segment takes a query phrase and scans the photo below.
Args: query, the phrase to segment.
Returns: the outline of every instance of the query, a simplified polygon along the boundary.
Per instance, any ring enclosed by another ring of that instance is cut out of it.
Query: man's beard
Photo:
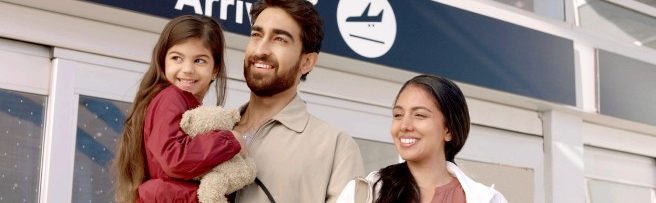
[[[296,78],[295,78],[299,69],[300,60],[290,69],[286,72],[280,74],[278,62],[273,58],[269,56],[263,58],[261,57],[254,56],[244,61],[244,74],[247,84],[250,89],[255,95],[263,97],[267,97],[275,95],[288,89],[295,85]],[[274,70],[273,76],[269,75],[256,75],[250,72],[251,67],[254,62],[259,60],[264,61],[273,66]]]

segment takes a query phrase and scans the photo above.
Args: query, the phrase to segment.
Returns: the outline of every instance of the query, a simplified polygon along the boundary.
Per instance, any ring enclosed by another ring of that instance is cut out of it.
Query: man
[[[258,169],[257,175],[265,187],[253,183],[237,193],[236,202],[270,202],[264,190],[267,188],[275,202],[294,203],[306,203],[335,202],[344,186],[355,176],[363,175],[363,165],[358,146],[352,138],[344,132],[338,130],[308,113],[305,104],[297,94],[299,84],[313,68],[316,63],[323,36],[322,22],[317,12],[310,3],[304,0],[263,0],[252,6],[251,13],[252,25],[250,39],[245,51],[244,74],[247,84],[251,91],[249,102],[242,109],[242,119],[234,129],[245,136],[250,156],[254,158]]]

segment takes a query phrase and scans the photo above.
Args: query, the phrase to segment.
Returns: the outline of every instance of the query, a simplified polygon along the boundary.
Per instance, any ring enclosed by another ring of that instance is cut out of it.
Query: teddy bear
[[[205,174],[195,178],[201,181],[197,193],[199,201],[203,203],[207,203],[228,202],[225,196],[238,190],[253,182],[256,176],[256,167],[253,159],[240,152],[231,159],[216,166]],[[240,113],[236,110],[226,110],[219,106],[201,106],[187,111],[183,114],[180,126],[185,133],[192,137],[207,132],[214,130],[232,130],[234,126],[240,119]]]

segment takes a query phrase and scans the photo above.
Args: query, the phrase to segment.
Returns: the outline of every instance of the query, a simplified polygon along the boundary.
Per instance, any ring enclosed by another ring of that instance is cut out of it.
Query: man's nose
[[[264,56],[269,56],[271,53],[271,49],[269,40],[262,40],[258,42],[257,41],[256,48],[254,54],[261,57]]]

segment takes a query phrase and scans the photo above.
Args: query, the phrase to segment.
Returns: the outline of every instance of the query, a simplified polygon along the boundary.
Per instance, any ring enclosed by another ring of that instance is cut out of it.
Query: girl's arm
[[[215,166],[230,159],[240,151],[241,147],[238,141],[230,131],[213,131],[199,135],[192,139],[192,138],[183,132],[179,125],[182,115],[185,111],[198,104],[191,94],[186,95],[186,92],[173,88],[166,88],[152,100],[147,115],[146,122],[152,122],[149,135],[146,141],[146,148],[153,156],[167,175],[178,178],[185,179],[190,179],[203,174]]]

